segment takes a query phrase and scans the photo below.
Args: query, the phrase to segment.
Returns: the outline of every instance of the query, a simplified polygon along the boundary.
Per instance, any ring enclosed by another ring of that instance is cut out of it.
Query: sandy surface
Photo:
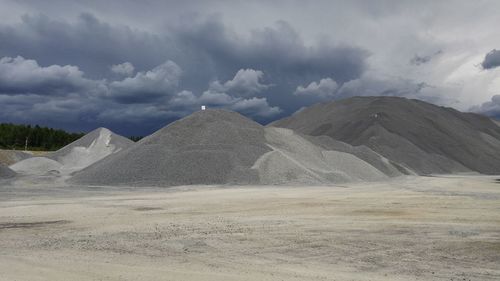
[[[150,189],[132,190],[113,188],[83,188],[47,186],[37,181],[37,186],[24,181],[14,186],[0,183],[0,280],[278,280],[500,280],[500,186],[493,177],[413,177],[382,183],[357,184],[329,187],[184,187],[169,189]]]

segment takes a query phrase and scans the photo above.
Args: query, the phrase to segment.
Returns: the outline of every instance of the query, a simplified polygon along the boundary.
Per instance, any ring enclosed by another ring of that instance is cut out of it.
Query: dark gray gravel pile
[[[453,109],[433,105],[422,101],[393,97],[356,97],[337,101],[314,105],[299,112],[287,118],[274,122],[270,125],[280,127],[290,128],[300,133],[313,136],[327,136],[354,146],[364,145],[388,159],[396,166],[403,167],[402,172],[406,169],[410,169],[419,174],[444,173],[475,171],[486,174],[500,174],[500,127],[487,117],[471,113],[463,113]]]
[[[189,116],[170,124],[121,152],[111,155],[75,174],[70,181],[78,184],[159,186],[201,184],[250,184],[259,182],[258,170],[250,169],[256,160],[271,149],[265,144],[264,128],[259,124],[234,112],[222,110],[207,110],[197,112]]]

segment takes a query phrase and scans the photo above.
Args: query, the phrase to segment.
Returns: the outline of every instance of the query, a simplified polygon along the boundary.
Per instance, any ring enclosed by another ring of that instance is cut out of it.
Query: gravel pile
[[[260,182],[257,170],[250,169],[256,160],[271,149],[265,144],[264,128],[259,124],[234,112],[222,110],[207,110],[194,113],[182,119],[172,123],[117,154],[112,155],[77,173],[72,177],[71,182],[79,184],[104,185],[123,185],[160,186],[202,184],[252,184]]]
[[[11,169],[21,174],[30,175],[44,175],[48,173],[54,174],[67,175],[84,168],[114,153],[116,153],[134,144],[132,141],[116,134],[105,128],[98,128],[72,143],[64,147],[57,151],[48,153],[43,157],[33,157],[18,162],[10,166]]]
[[[367,162],[352,154],[340,151],[330,151],[289,130],[280,128],[267,128],[237,113],[223,110],[207,110],[197,112],[173,123],[158,131],[119,153],[110,156],[74,174],[70,181],[75,184],[98,185],[163,186],[201,184],[291,184],[295,183],[324,184],[351,181],[370,181],[387,179],[387,175]]]
[[[62,148],[57,151],[47,154],[46,157],[57,161],[62,164],[62,173],[67,174],[84,168],[114,153],[116,153],[134,144],[134,142],[126,138],[116,134],[105,128],[98,128],[87,134],[81,138]]]
[[[497,142],[500,138],[500,127],[487,117],[471,113],[463,113],[450,108],[440,107],[421,101],[395,97],[355,97],[347,99],[315,105],[305,109],[287,118],[274,122],[270,126],[289,128],[302,134],[313,136],[327,136],[335,140],[350,144],[355,147],[364,145],[385,158],[402,173],[410,170],[418,174],[467,172],[474,171],[486,174],[500,174],[500,146]],[[370,163],[380,169],[380,167],[371,162]]]
[[[8,167],[17,173],[25,175],[45,175],[51,173],[59,173],[61,169],[62,165],[58,162],[54,160],[44,157],[32,157],[16,163]]]
[[[0,163],[0,179],[2,179],[11,178],[16,176],[16,173],[8,167]]]

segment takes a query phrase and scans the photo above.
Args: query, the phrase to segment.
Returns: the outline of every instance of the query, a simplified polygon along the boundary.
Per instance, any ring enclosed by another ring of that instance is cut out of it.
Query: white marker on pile
[[[201,107],[201,110],[205,110],[206,108],[205,104],[204,106],[203,104]]]

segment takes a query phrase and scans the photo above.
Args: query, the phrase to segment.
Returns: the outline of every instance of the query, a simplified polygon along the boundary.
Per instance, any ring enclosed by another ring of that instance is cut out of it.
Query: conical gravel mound
[[[224,110],[207,110],[197,112],[173,123],[145,138],[129,148],[119,153],[106,158],[99,162],[75,174],[71,181],[75,183],[105,185],[168,185],[213,184],[222,184],[226,183],[241,184],[259,183],[258,171],[250,169],[254,162],[262,155],[271,150],[265,143],[264,130],[261,125],[237,113]]]
[[[54,152],[49,153],[42,157],[33,157],[18,162],[11,166],[10,168],[22,174],[29,175],[42,175],[47,173],[67,175],[85,168],[112,154],[116,153],[130,146],[135,143],[130,140],[114,133],[106,128],[99,128],[92,131],[81,138]]]

